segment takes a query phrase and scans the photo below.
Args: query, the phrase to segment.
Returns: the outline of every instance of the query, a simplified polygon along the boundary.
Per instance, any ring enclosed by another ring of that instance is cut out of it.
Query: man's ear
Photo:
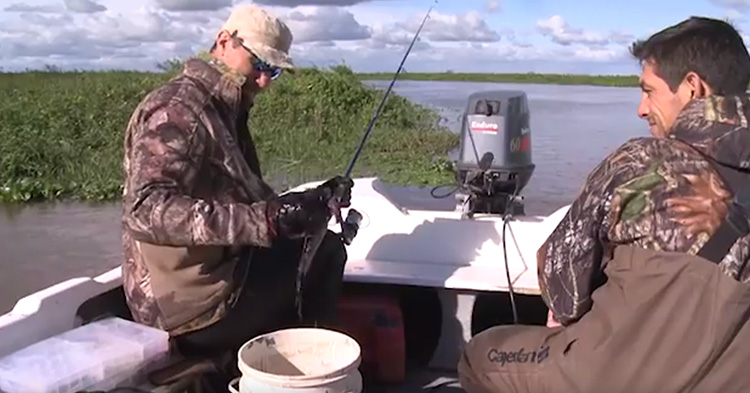
[[[219,49],[223,50],[226,46],[226,45],[231,39],[232,38],[230,33],[226,30],[221,30],[218,35],[216,39],[217,50],[218,49]]]
[[[711,90],[710,88],[703,78],[702,78],[696,73],[690,70],[685,76],[684,80],[690,90],[691,98],[699,98],[711,95]]]

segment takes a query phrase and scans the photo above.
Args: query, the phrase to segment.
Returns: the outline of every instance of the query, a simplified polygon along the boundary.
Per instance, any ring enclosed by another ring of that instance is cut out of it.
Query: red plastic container
[[[406,371],[405,344],[402,314],[397,297],[367,295],[350,295],[342,297],[338,304],[339,322],[340,330],[356,339],[362,348],[362,371],[368,374],[379,382],[390,383],[402,382],[405,378]]]

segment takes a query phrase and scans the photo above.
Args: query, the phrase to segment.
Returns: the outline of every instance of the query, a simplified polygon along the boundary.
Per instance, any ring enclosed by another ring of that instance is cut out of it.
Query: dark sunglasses
[[[248,47],[244,44],[244,40],[238,37],[237,36],[238,31],[234,30],[231,35],[232,39],[236,40],[240,45],[244,49],[251,55],[251,61],[254,68],[259,72],[269,72],[272,80],[278,78],[282,72],[281,68],[272,66],[268,63],[264,61]]]
[[[272,80],[276,79],[280,76],[282,72],[282,68],[272,66],[268,63],[264,61],[250,49],[242,43],[241,46],[250,54],[252,58],[251,60],[254,68],[259,72],[269,72]]]

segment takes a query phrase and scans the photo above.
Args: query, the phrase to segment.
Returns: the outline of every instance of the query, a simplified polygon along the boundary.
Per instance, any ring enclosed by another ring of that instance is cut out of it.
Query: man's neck
[[[238,84],[238,86],[243,86],[246,82],[246,77],[233,69],[226,64],[223,60],[214,54],[209,52],[201,53],[197,56],[213,66],[218,70],[226,77]]]

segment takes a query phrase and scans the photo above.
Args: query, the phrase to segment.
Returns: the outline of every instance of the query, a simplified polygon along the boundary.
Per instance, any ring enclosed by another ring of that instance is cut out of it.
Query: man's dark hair
[[[639,40],[633,43],[630,49],[631,54],[642,64],[648,62],[654,65],[656,74],[664,80],[674,93],[688,72],[693,71],[705,80],[715,94],[722,95],[744,94],[750,82],[750,57],[740,34],[728,23],[720,20],[702,17],[692,17],[684,21],[654,34],[646,40]]]

